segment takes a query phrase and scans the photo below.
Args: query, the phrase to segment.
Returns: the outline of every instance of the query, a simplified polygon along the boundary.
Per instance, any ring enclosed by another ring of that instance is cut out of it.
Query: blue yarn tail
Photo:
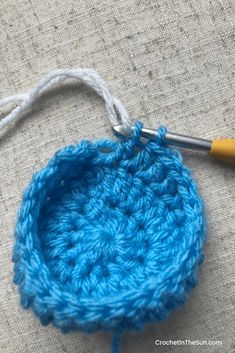
[[[119,329],[114,332],[112,344],[112,349],[111,353],[119,353],[120,351],[120,344],[122,331]]]

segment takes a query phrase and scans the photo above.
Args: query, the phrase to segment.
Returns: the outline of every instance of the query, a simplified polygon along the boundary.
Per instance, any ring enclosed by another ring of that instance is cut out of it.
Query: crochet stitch
[[[127,329],[141,329],[146,323],[165,319],[170,312],[184,303],[190,290],[196,284],[198,267],[203,259],[203,246],[205,238],[205,228],[203,204],[189,170],[184,166],[179,152],[164,145],[165,128],[159,129],[157,140],[141,141],[141,123],[137,123],[132,136],[123,141],[98,140],[93,142],[83,141],[74,146],[68,146],[56,153],[45,168],[36,173],[24,194],[15,233],[16,239],[14,250],[14,282],[19,285],[22,305],[26,308],[31,307],[44,325],[51,323],[64,331],[77,330],[92,332],[102,329],[116,333],[116,339],[113,343],[113,352],[118,352],[120,333]]]

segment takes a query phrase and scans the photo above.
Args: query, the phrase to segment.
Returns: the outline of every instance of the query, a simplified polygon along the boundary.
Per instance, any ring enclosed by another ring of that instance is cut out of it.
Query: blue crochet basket
[[[15,232],[16,242],[14,249],[15,274],[14,281],[19,285],[22,305],[26,308],[31,307],[43,324],[51,323],[64,331],[77,330],[92,332],[102,329],[116,332],[128,329],[141,329],[145,323],[165,319],[170,312],[184,303],[190,290],[196,285],[198,268],[203,259],[203,246],[205,238],[205,226],[203,204],[189,170],[183,165],[181,155],[176,151],[164,145],[164,129],[159,129],[158,140],[141,141],[141,124],[137,123],[132,136],[124,141],[99,140],[94,142],[84,141],[74,146],[69,146],[56,153],[45,168],[35,174],[24,195]]]

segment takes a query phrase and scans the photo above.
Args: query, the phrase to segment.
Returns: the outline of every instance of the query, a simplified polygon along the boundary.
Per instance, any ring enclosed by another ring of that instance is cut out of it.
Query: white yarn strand
[[[119,100],[112,96],[105,81],[100,77],[96,71],[88,68],[78,68],[74,69],[61,69],[53,71],[43,77],[30,92],[23,94],[18,94],[1,99],[0,100],[0,107],[13,103],[17,104],[17,107],[13,108],[11,112],[0,121],[0,130],[24,116],[32,107],[41,95],[56,87],[61,87],[64,82],[68,80],[74,80],[81,84],[83,84],[93,89],[104,101],[108,115],[109,120],[112,126],[122,124],[127,133],[131,131],[131,122],[128,114],[125,108]]]

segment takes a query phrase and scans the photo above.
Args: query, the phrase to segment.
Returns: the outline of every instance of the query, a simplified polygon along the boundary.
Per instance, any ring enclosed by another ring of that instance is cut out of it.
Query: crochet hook
[[[190,149],[203,151],[208,153],[212,157],[226,161],[231,163],[235,163],[235,139],[220,139],[208,140],[170,132],[166,132],[165,139],[166,144]],[[148,138],[152,138],[152,139],[157,137],[157,130],[146,128],[141,128],[142,137]],[[123,138],[126,134],[124,129],[122,125],[113,126],[113,130],[116,135]],[[132,126],[132,131],[134,128]]]

